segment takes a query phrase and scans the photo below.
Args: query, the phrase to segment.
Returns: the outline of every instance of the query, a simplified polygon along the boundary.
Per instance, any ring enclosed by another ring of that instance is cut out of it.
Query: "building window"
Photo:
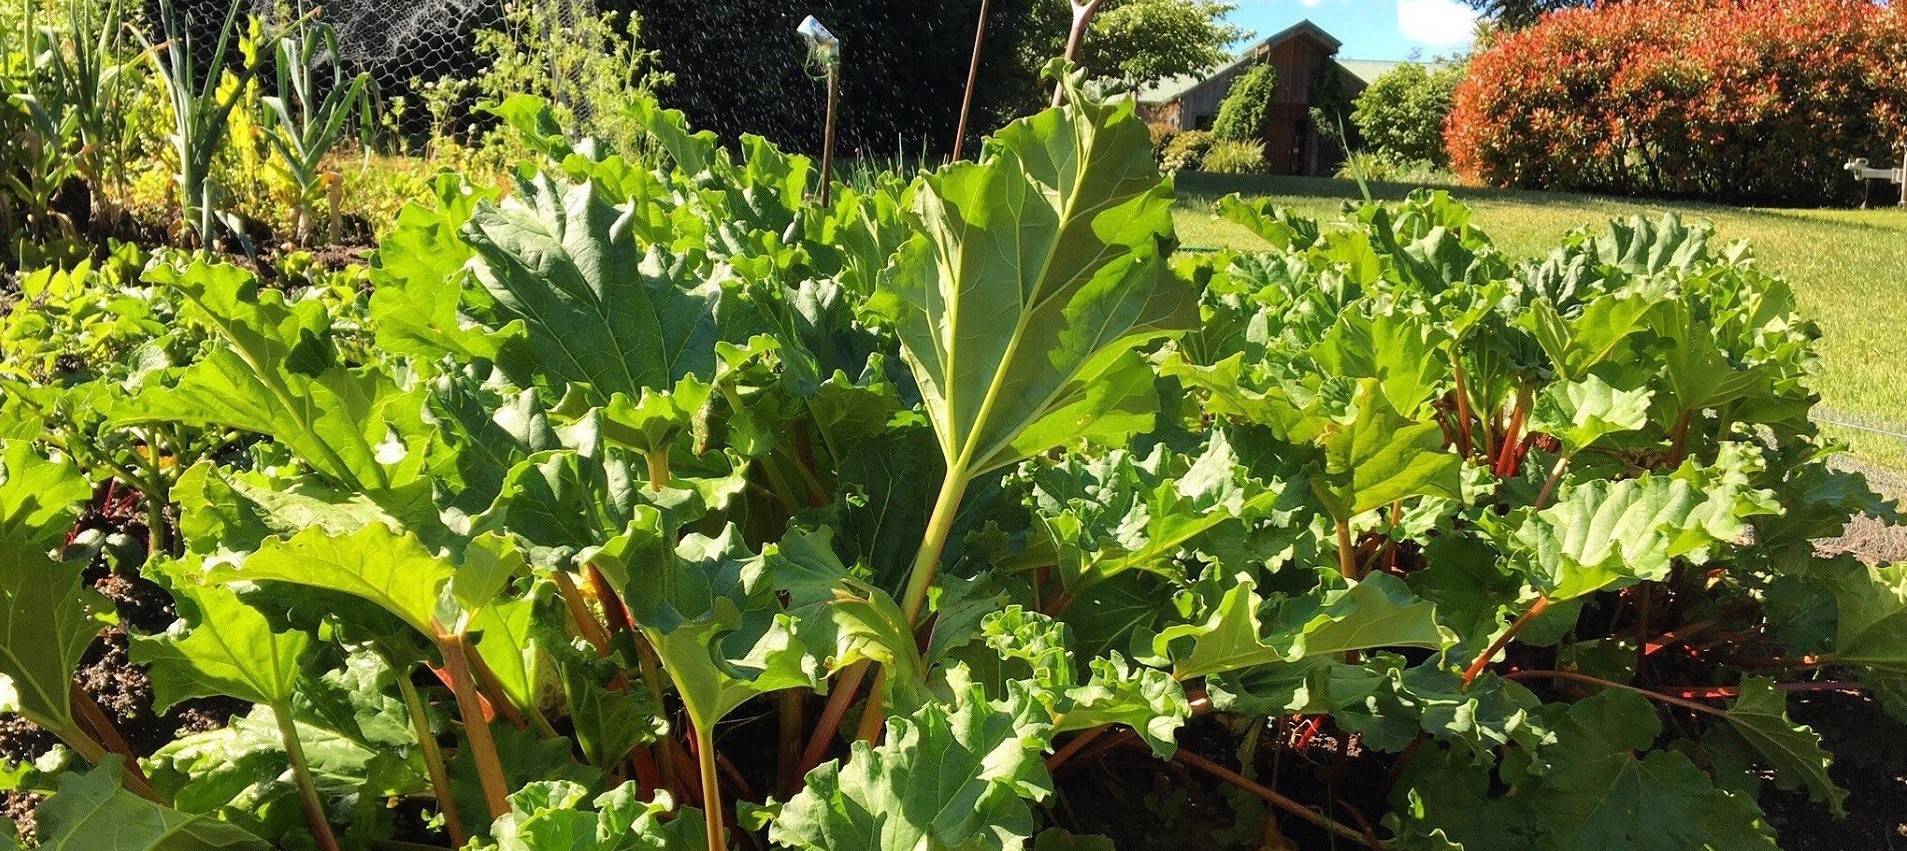
[[[1204,131],[1210,131],[1213,125],[1215,116],[1210,114],[1201,114],[1194,117],[1194,129]]]

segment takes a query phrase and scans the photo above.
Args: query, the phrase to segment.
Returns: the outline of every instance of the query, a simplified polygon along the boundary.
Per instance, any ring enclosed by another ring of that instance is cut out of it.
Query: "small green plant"
[[[128,54],[127,19],[123,0],[109,0],[102,6],[95,0],[65,0],[64,29],[42,54],[46,81],[38,95],[43,103],[56,104],[72,118],[76,148],[71,151],[73,169],[93,187],[93,205],[110,219],[117,219],[118,211],[113,201],[123,189],[125,160],[138,133],[128,131],[126,114],[132,100],[139,57]]]
[[[1252,174],[1265,173],[1268,169],[1263,142],[1249,141],[1218,140],[1208,149],[1200,164],[1200,170],[1211,173],[1224,174]]]
[[[1279,85],[1275,68],[1269,64],[1256,64],[1239,76],[1222,102],[1213,124],[1213,135],[1220,140],[1247,141],[1263,138],[1269,109]]]
[[[57,206],[56,197],[69,180],[79,175],[78,162],[72,154],[78,139],[77,116],[72,111],[60,110],[57,101],[49,104],[27,90],[8,95],[8,106],[15,117],[7,123],[15,125],[13,152],[7,169],[0,173],[0,185],[4,186],[22,214],[22,238],[35,234],[39,239],[63,238],[70,241],[79,239],[78,228],[72,217]]]
[[[1409,184],[1419,186],[1458,186],[1460,182],[1455,175],[1426,161],[1400,161],[1380,153],[1364,150],[1349,154],[1337,170],[1336,177],[1364,181]]]
[[[628,111],[635,99],[666,84],[670,77],[656,68],[656,52],[641,47],[641,19],[636,14],[596,13],[590,4],[573,0],[508,0],[499,24],[478,33],[476,49],[490,64],[472,83],[479,97],[496,104],[515,94],[530,94],[546,99],[559,125],[572,135],[599,138],[618,150],[632,153],[647,142],[640,123]],[[462,90],[454,89],[444,96],[462,96]]]
[[[208,245],[213,238],[218,198],[217,187],[210,179],[213,160],[226,140],[225,125],[239,98],[237,89],[222,97],[217,92],[220,73],[234,39],[240,3],[233,0],[223,18],[210,62],[202,68],[194,55],[191,28],[171,0],[159,0],[160,21],[166,41],[163,47],[146,43],[165,88],[173,114],[172,142],[177,159],[175,176],[183,226]]]
[[[335,29],[319,21],[277,40],[276,95],[260,98],[266,110],[264,128],[271,146],[276,150],[297,192],[293,231],[297,242],[308,245],[316,234],[314,210],[328,187],[330,224],[325,233],[334,239],[338,234],[339,202],[335,191],[341,186],[339,174],[325,171],[324,160],[343,138],[353,111],[357,112],[359,132],[367,138],[371,127],[368,91],[369,73],[349,74],[342,64]],[[329,67],[328,80],[319,80],[319,66]]]

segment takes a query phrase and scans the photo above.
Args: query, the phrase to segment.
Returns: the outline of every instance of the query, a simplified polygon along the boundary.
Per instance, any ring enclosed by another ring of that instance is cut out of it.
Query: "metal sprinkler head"
[[[812,56],[823,65],[832,65],[838,59],[840,47],[837,37],[812,15],[808,15],[797,27],[797,33],[807,45]]]

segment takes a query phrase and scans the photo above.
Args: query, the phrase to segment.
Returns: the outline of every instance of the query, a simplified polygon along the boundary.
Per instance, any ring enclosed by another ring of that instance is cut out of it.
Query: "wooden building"
[[[1342,42],[1307,19],[1246,48],[1234,61],[1202,77],[1180,76],[1161,81],[1138,92],[1140,114],[1149,122],[1162,122],[1181,130],[1209,129],[1233,83],[1254,64],[1269,63],[1275,68],[1277,86],[1263,133],[1267,161],[1273,174],[1328,175],[1340,165],[1331,146],[1323,145],[1311,114],[1324,75],[1335,74],[1344,97],[1354,97],[1375,77],[1400,63],[1335,59]]]

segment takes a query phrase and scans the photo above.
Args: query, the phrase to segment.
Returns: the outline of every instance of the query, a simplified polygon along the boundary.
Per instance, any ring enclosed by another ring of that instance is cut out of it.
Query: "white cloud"
[[[1467,44],[1472,40],[1477,16],[1476,11],[1458,0],[1397,0],[1398,27],[1402,35],[1409,41],[1437,47],[1455,47]]]

